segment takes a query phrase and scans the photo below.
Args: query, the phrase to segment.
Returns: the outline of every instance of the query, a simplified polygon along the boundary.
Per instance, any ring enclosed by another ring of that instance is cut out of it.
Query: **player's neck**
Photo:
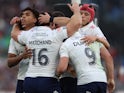
[[[23,29],[28,30],[34,27],[36,25],[31,25],[26,27]]]
[[[82,25],[82,27],[83,27],[89,24],[89,22],[87,23]]]

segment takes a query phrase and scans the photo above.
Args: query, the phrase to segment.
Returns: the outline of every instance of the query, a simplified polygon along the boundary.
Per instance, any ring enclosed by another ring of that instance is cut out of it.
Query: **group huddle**
[[[73,13],[72,18],[65,17],[63,13],[59,11],[55,11],[51,13],[40,13],[34,9],[28,7],[21,11],[20,17],[14,17],[10,22],[11,25],[13,25],[11,33],[11,37],[8,53],[8,66],[11,67],[15,66],[19,64],[18,78],[16,93],[108,93],[106,92],[112,93],[115,87],[114,78],[114,71],[113,60],[108,50],[110,47],[109,43],[99,27],[95,25],[93,21],[95,14],[95,10],[93,6],[89,4],[83,4],[80,6],[76,3],[68,4],[68,6]],[[105,66],[102,65],[105,64]]]

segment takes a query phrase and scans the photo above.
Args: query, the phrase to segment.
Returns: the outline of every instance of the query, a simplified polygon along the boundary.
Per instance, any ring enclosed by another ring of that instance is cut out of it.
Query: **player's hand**
[[[96,41],[96,36],[92,36],[88,35],[90,36],[86,36],[81,39],[82,40],[88,45]]]
[[[33,57],[32,56],[32,49],[27,49],[29,48],[25,47],[25,51],[23,53],[23,57],[24,59],[29,58]]]
[[[72,4],[67,4],[72,12],[75,13],[76,12],[80,12],[80,8],[78,3],[74,2],[76,3],[74,3],[71,5]]]
[[[12,25],[16,23],[20,22],[20,18],[16,16],[12,18],[10,22],[11,26]]]
[[[46,11],[45,14],[40,14],[38,19],[40,24],[47,23],[49,23],[50,17],[50,16]]]
[[[109,80],[108,80],[107,84],[108,82],[108,91],[109,93],[113,93],[113,92],[115,88],[115,82],[113,79]]]

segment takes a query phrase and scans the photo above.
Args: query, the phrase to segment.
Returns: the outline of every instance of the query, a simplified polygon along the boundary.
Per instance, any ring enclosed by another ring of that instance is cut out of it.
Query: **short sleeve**
[[[15,46],[14,40],[11,38],[9,46],[8,53],[11,53],[17,55],[17,52]]]
[[[68,50],[66,46],[65,47],[65,43],[63,43],[60,48],[59,55],[60,53],[60,57],[69,57]]]
[[[25,45],[27,40],[28,35],[28,31],[22,31],[18,36],[18,41],[21,45]]]

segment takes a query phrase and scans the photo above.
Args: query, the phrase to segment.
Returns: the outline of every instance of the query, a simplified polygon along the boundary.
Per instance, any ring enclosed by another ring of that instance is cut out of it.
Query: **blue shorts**
[[[107,93],[107,84],[103,82],[91,82],[93,83],[89,83],[84,85],[78,85],[77,88],[77,93]]]
[[[16,93],[23,93],[24,91],[23,86],[23,82],[25,81],[21,80],[18,80],[17,83],[16,89]]]
[[[24,83],[24,89],[25,93],[61,93],[61,91],[59,83],[57,79],[56,78],[48,77],[35,77],[37,78],[26,77]]]
[[[60,81],[60,85],[62,93],[76,93],[77,89],[77,78],[67,77],[63,77],[65,78],[61,78]]]

